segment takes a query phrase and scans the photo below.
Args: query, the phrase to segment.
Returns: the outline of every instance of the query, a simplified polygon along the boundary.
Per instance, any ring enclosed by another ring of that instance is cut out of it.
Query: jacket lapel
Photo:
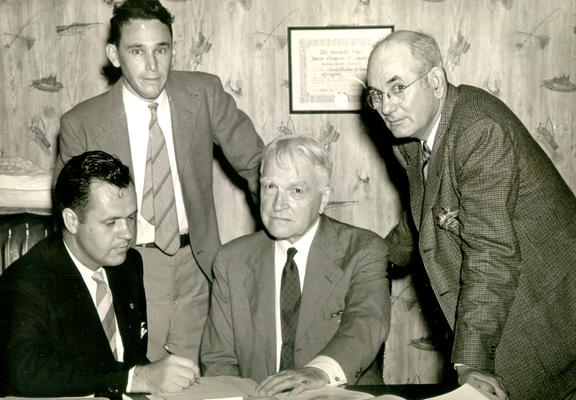
[[[307,330],[313,321],[319,318],[324,304],[331,293],[334,285],[343,275],[343,271],[340,267],[344,253],[338,243],[335,231],[328,217],[321,216],[319,229],[315,236],[311,245],[308,257],[305,276],[300,309],[300,313],[296,335],[296,342],[301,342]]]
[[[249,265],[248,272],[244,279],[244,287],[249,296],[248,300],[253,323],[260,340],[259,341],[263,346],[263,350],[253,349],[266,355],[266,362],[267,374],[270,375],[276,372],[276,343],[275,320],[275,279],[274,256],[274,243],[266,234],[262,233],[261,245],[258,250],[253,252],[248,264]]]
[[[449,123],[451,119],[454,106],[458,98],[458,90],[453,86],[449,84],[447,89],[448,91],[445,103],[442,110],[441,117],[428,166],[428,171],[425,189],[425,192],[422,209],[422,216],[426,215],[432,211],[432,207],[436,200],[439,190],[441,179],[441,172],[443,169],[443,163],[445,158],[446,144],[446,133],[449,128]],[[420,221],[417,226],[420,227]]]
[[[56,273],[59,278],[59,286],[62,297],[60,303],[62,306],[57,312],[62,313],[62,320],[70,319],[70,316],[74,316],[74,320],[69,322],[72,328],[79,339],[79,344],[83,351],[95,354],[97,358],[102,358],[103,354],[113,360],[114,358],[105,333],[103,329],[95,306],[89,291],[83,279],[64,246],[61,236],[55,236],[53,245],[49,247],[51,253],[47,259],[54,260],[48,266]],[[106,354],[101,351],[106,348],[110,349]]]
[[[182,171],[189,171],[188,164],[192,159],[190,156],[195,137],[197,135],[196,124],[200,108],[200,96],[189,87],[180,87],[169,77],[166,87],[170,108],[173,138],[177,163],[181,178],[183,176]]]
[[[100,149],[110,154],[115,155],[122,160],[128,165],[133,177],[133,167],[131,155],[126,114],[124,110],[123,97],[123,80],[121,77],[107,93],[106,100],[101,114],[99,117],[98,125],[101,130],[95,133],[95,139]]]

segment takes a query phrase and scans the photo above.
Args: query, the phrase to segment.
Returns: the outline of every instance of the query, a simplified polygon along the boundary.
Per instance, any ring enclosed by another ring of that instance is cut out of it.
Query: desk
[[[408,400],[419,400],[419,399],[431,397],[446,393],[454,389],[459,385],[455,384],[384,384],[382,385],[349,385],[345,387],[348,389],[368,393],[376,396],[386,394],[391,394],[403,397]]]

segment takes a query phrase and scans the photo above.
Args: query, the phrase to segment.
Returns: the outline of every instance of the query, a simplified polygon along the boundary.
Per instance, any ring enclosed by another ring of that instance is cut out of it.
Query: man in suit
[[[54,194],[55,204],[62,218],[62,234],[55,234],[43,240],[6,270],[0,280],[0,394],[19,396],[84,396],[93,394],[118,398],[125,392],[154,392],[179,391],[193,384],[200,371],[194,362],[183,357],[169,356],[152,364],[146,359],[147,331],[146,309],[140,254],[131,248],[135,230],[136,198],[129,169],[117,159],[101,151],[93,151],[74,157],[65,165],[58,178]]]
[[[258,391],[271,395],[290,389],[293,394],[330,384],[382,383],[382,373],[378,370],[376,356],[389,331],[390,303],[385,269],[387,249],[382,238],[372,232],[342,223],[323,215],[331,193],[329,182],[332,165],[329,155],[320,143],[309,137],[289,135],[275,140],[265,147],[261,169],[261,216],[266,230],[242,237],[225,244],[217,254],[214,265],[215,276],[210,312],[203,340],[201,359],[206,375],[230,375],[251,378],[259,382]]]
[[[61,117],[60,148],[56,171],[71,157],[88,150],[99,149],[118,156],[133,172],[138,202],[136,247],[144,260],[144,277],[150,326],[148,356],[153,361],[164,356],[163,344],[169,344],[177,354],[185,355],[197,361],[201,336],[208,311],[209,282],[212,278],[212,261],[220,244],[213,194],[213,145],[219,145],[230,164],[247,181],[253,193],[257,192],[259,159],[263,144],[246,114],[238,110],[232,97],[224,91],[218,77],[206,73],[171,71],[172,51],[172,15],[156,0],[127,0],[114,9],[106,52],[111,63],[122,71],[122,77],[108,92],[79,104]],[[152,141],[159,137],[162,143]]]
[[[368,104],[377,111],[397,141],[393,152],[406,171],[410,188],[411,218],[404,217],[387,237],[391,263],[407,266],[414,251],[419,253],[439,304],[454,334],[452,357],[460,384],[467,382],[502,399],[520,400],[563,399],[576,389],[576,224],[576,199],[548,158],[516,116],[500,100],[480,89],[464,85],[456,87],[448,83],[438,47],[435,40],[425,34],[398,30],[376,45],[368,61]]]

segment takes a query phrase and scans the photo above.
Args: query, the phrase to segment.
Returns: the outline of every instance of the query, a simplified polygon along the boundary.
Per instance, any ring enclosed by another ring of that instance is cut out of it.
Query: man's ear
[[[106,54],[109,60],[115,68],[120,68],[120,63],[118,55],[118,50],[116,46],[117,45],[111,44],[110,43],[106,45]]]
[[[322,189],[322,195],[320,207],[319,212],[319,214],[322,214],[327,206],[331,196],[332,190],[332,189],[328,184],[326,187]]]
[[[429,82],[433,89],[435,97],[439,99],[443,97],[445,93],[446,87],[446,81],[445,74],[443,69],[438,67],[434,67],[430,72]]]
[[[62,217],[65,228],[72,234],[76,234],[78,230],[78,225],[80,224],[80,220],[76,212],[69,208],[65,208],[62,212]]]

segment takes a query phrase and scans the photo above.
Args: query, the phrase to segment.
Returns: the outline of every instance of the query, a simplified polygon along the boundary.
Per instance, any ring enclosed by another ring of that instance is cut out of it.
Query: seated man
[[[59,175],[54,192],[55,206],[62,218],[62,232],[46,238],[8,268],[0,278],[0,394],[19,396],[81,396],[95,394],[119,399],[122,392],[155,392],[178,391],[193,384],[199,372],[193,360],[171,355],[151,364],[146,358],[147,336],[146,307],[140,254],[131,248],[135,232],[136,197],[129,169],[116,158],[100,151],[93,151],[71,158]]]
[[[228,375],[251,378],[260,383],[257,388],[260,393],[271,395],[284,391],[294,394],[326,385],[356,384],[361,377],[363,383],[382,383],[382,376],[376,372],[378,365],[377,354],[389,331],[390,303],[386,274],[387,250],[382,238],[372,232],[341,223],[323,215],[331,193],[329,183],[332,166],[329,156],[320,143],[309,137],[288,135],[275,140],[265,148],[261,169],[261,215],[266,230],[239,238],[224,245],[217,254],[214,265],[215,278],[209,317],[204,334],[201,352],[202,365],[207,376]]]

